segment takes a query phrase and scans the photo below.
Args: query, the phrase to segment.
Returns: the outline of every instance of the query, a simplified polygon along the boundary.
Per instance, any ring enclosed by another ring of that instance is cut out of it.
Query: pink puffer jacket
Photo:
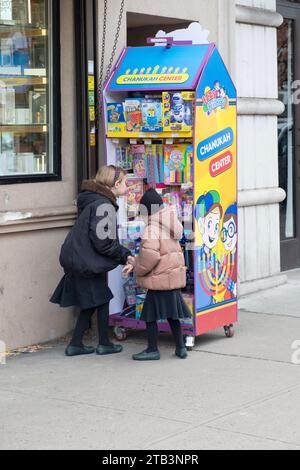
[[[170,290],[181,289],[186,286],[186,270],[184,256],[179,241],[182,237],[183,233],[183,227],[178,218],[175,207],[168,207],[161,210],[150,218],[142,239],[140,252],[139,256],[135,258],[135,271],[137,275],[137,282],[139,287],[150,290],[166,291]]]

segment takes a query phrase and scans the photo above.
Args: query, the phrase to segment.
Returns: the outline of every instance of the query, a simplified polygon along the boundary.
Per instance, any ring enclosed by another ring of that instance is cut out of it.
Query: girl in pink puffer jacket
[[[183,234],[183,227],[177,216],[176,207],[163,208],[163,200],[153,188],[146,192],[141,200],[141,213],[148,216],[148,222],[141,243],[140,254],[135,258],[129,257],[128,261],[132,265],[137,276],[138,286],[148,290],[143,309],[141,319],[147,323],[148,345],[147,350],[133,356],[134,360],[141,361],[160,360],[160,354],[158,348],[158,331],[157,320],[168,320],[176,345],[175,354],[180,358],[184,359],[188,356],[184,343],[180,320],[184,318],[190,318],[191,314],[183,299],[181,291],[186,285],[186,270],[184,256],[179,242]]]

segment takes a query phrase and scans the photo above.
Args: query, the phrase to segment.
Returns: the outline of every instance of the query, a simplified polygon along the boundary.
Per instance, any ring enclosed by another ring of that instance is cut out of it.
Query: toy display
[[[142,101],[139,99],[127,99],[124,104],[124,108],[126,124],[126,128],[127,132],[138,132],[141,130],[142,126]]]
[[[126,145],[126,146],[117,145],[116,148],[116,165],[117,167],[127,171],[127,170],[131,170],[133,167],[133,156],[131,152],[130,151],[130,147]]]
[[[107,129],[108,133],[117,137],[125,137],[127,133],[138,134],[137,133],[159,135],[160,137],[162,133],[170,133],[171,137],[175,131],[179,136],[182,133],[191,133],[193,128],[195,92],[182,92],[174,93],[168,92],[153,96],[145,94],[143,97],[127,98],[123,103],[107,103]]]
[[[162,101],[157,99],[152,99],[150,98],[143,101],[142,106],[142,116],[143,126],[142,128],[143,132],[163,132],[162,115]]]
[[[172,192],[168,192],[164,194],[163,194],[162,198],[164,202],[165,206],[175,206],[176,208],[178,217],[181,218],[182,216],[182,203],[179,192],[173,191]]]
[[[162,94],[163,106],[163,129],[165,132],[172,131],[190,131],[192,130],[194,115],[194,110],[195,92],[165,92]]]
[[[237,268],[238,246],[237,197],[237,92],[215,44],[193,45],[174,43],[167,37],[167,45],[158,47],[129,47],[124,50],[104,87],[104,105],[107,109],[104,138],[108,162],[126,170],[128,178],[128,194],[121,203],[119,213],[120,237],[124,246],[128,247],[134,257],[139,252],[143,229],[138,224],[139,203],[146,188],[155,188],[162,197],[165,206],[176,206],[177,214],[183,225],[183,234],[180,243],[186,266],[186,286],[183,290],[184,299],[193,316],[191,321],[183,321],[182,328],[189,347],[193,346],[195,337],[222,327],[229,338],[233,335],[233,325],[237,320]],[[138,290],[134,274],[122,285],[119,268],[108,274],[108,283],[114,295],[111,305],[111,316],[110,323],[117,330],[123,328],[121,336],[124,340],[124,329],[144,329],[145,325],[140,319],[146,293]],[[170,332],[169,322],[160,321],[158,327],[160,332]]]
[[[164,161],[164,180],[166,185],[180,185],[184,182],[187,163],[187,146],[184,144],[180,144],[178,145],[166,145],[164,148],[164,154],[165,158]]]
[[[144,184],[143,179],[138,178],[134,176],[128,176],[128,190],[126,198],[127,208],[126,206],[128,217],[131,218],[136,217],[138,214],[140,201],[144,193]]]
[[[133,168],[134,173],[136,177],[144,179],[147,175],[146,167],[145,150],[145,146],[143,145],[132,145],[130,151],[132,156]]]
[[[123,103],[111,103],[107,104],[107,120],[108,130],[109,132],[113,132],[117,134],[124,133],[126,130],[126,125],[124,113]]]

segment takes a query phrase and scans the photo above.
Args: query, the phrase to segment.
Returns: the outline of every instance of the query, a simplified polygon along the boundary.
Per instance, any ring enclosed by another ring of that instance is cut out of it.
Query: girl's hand
[[[128,278],[129,274],[131,274],[133,272],[134,268],[131,264],[127,264],[123,269],[122,271],[122,275],[124,278]]]
[[[135,266],[135,257],[131,256],[129,256],[127,260],[127,261],[130,265]]]

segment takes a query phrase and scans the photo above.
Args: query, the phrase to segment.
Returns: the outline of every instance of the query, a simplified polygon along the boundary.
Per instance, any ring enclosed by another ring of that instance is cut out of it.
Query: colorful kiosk
[[[219,328],[224,328],[227,337],[232,337],[234,333],[233,325],[237,320],[237,148],[236,122],[237,102],[236,90],[215,44],[193,45],[186,43],[175,43],[167,37],[165,45],[128,48],[124,49],[104,89],[105,138],[107,163],[116,165],[126,170],[129,176],[129,194],[121,204],[119,225],[121,240],[131,249],[133,254],[137,253],[142,227],[136,219],[139,200],[146,187],[154,187],[161,193],[166,204],[175,204],[184,225],[184,236],[181,242],[187,264],[187,287],[183,294],[192,311],[193,321],[182,324],[188,347],[193,348],[195,337]],[[126,338],[127,329],[145,329],[145,324],[139,320],[145,293],[137,289],[134,277],[122,282],[120,268],[109,274],[109,283],[115,297],[111,305],[111,324],[119,341]],[[168,331],[168,324],[162,321],[159,326],[160,331]]]

